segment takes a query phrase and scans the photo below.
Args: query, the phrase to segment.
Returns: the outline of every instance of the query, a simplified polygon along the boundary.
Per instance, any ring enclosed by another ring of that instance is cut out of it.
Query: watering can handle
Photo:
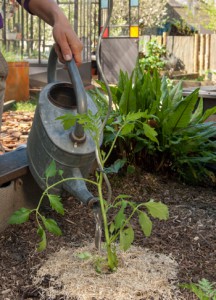
[[[87,95],[82,82],[78,69],[74,60],[73,58],[71,61],[66,62],[66,64],[69,74],[69,76],[73,85],[76,97],[77,106],[77,110],[78,114],[86,114],[87,112]],[[47,75],[48,83],[51,83],[56,81],[56,71],[57,61],[58,57],[55,50],[53,46],[50,52],[49,58],[48,61],[48,70]],[[71,134],[71,137],[74,142],[76,142],[80,143],[85,141],[85,135],[83,127],[79,124],[77,122],[74,130]]]

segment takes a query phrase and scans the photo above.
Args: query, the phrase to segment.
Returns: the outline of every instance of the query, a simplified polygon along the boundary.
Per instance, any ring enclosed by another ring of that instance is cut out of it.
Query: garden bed
[[[215,268],[216,246],[216,199],[215,188],[193,187],[182,184],[164,177],[146,173],[142,173],[138,176],[120,177],[116,176],[112,178],[113,194],[117,195],[125,191],[132,196],[135,201],[147,200],[151,198],[161,200],[169,206],[170,216],[169,221],[154,221],[153,235],[144,239],[138,224],[134,223],[136,237],[134,245],[143,248],[143,254],[148,249],[158,256],[163,255],[170,256],[175,260],[177,277],[175,284],[178,289],[177,282],[196,282],[203,278],[216,282]],[[36,285],[37,272],[47,264],[52,268],[52,263],[48,259],[54,259],[56,265],[62,263],[64,268],[68,266],[67,260],[64,264],[64,255],[59,255],[58,251],[67,251],[71,255],[81,247],[93,242],[95,225],[93,215],[91,210],[78,204],[73,198],[63,200],[66,210],[65,217],[56,216],[50,209],[44,208],[47,216],[56,218],[63,232],[63,236],[59,237],[49,236],[49,242],[46,251],[37,254],[35,242],[38,242],[36,233],[34,219],[24,225],[10,226],[0,235],[1,258],[0,273],[1,271],[0,299],[44,299],[48,300],[71,299],[111,299],[103,292],[100,297],[82,298],[82,286],[80,286],[80,294],[66,293],[67,287],[60,275],[56,275],[51,269],[41,275]],[[195,299],[197,298],[185,290],[178,297],[173,299]],[[143,272],[153,272],[160,267],[155,263],[145,268]],[[162,296],[150,298],[140,295],[139,297],[130,299],[170,299]],[[82,271],[82,262],[80,262],[80,269],[67,270],[78,275]],[[56,296],[49,296],[49,287],[53,289]],[[59,272],[63,275],[65,270],[60,268]],[[98,285],[98,291],[104,286]],[[124,276],[120,279],[124,282]],[[107,289],[113,288],[107,285]]]
[[[170,213],[169,221],[153,221],[153,234],[148,238],[144,238],[138,223],[134,222],[133,226],[135,230],[135,244],[128,254],[121,254],[120,272],[113,276],[109,274],[101,275],[96,274],[93,268],[87,268],[88,260],[84,262],[77,260],[75,253],[82,251],[83,246],[85,250],[90,248],[94,240],[95,224],[92,211],[88,208],[81,205],[73,198],[64,198],[64,204],[66,212],[64,217],[57,216],[50,208],[44,207],[43,209],[47,217],[55,218],[64,233],[61,237],[54,237],[48,234],[48,248],[40,254],[36,250],[36,244],[38,240],[34,219],[23,225],[10,225],[0,236],[1,261],[0,268],[1,279],[0,286],[0,299],[6,300],[10,299],[55,300],[71,299],[94,300],[149,299],[176,300],[185,299],[192,300],[197,298],[188,291],[180,290],[178,284],[184,282],[197,282],[204,277],[212,282],[216,282],[216,264],[215,260],[216,254],[216,198],[215,187],[195,187],[189,186],[163,175],[141,172],[134,175],[122,176],[112,176],[111,181],[113,192],[113,197],[123,193],[130,195],[134,201],[147,201],[151,198],[159,200],[168,205]],[[145,261],[142,274],[138,272],[134,258]],[[126,272],[125,268],[129,269],[134,286],[126,281]],[[154,287],[158,279],[157,272],[160,278],[165,278],[163,282],[166,289],[160,289],[160,283]],[[115,297],[115,288],[122,294]],[[110,279],[115,276],[115,284]],[[127,288],[119,290],[124,284]],[[86,281],[80,281],[84,275]],[[139,290],[141,285],[145,292]],[[11,118],[16,119],[14,112]],[[79,282],[79,289],[75,288]]]

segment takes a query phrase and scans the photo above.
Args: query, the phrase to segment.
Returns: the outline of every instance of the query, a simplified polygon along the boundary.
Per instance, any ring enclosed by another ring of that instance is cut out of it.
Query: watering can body
[[[83,103],[79,103],[80,99],[79,90],[83,82],[76,82],[73,84],[66,82],[51,82],[41,91],[32,126],[27,143],[27,152],[30,170],[35,180],[42,189],[46,189],[47,185],[45,175],[46,170],[53,160],[55,161],[56,169],[63,171],[63,178],[79,178],[78,180],[69,180],[55,186],[52,190],[54,194],[61,194],[62,190],[66,190],[84,203],[88,203],[94,198],[86,187],[84,180],[80,179],[88,177],[91,168],[95,160],[95,144],[88,130],[84,132],[82,128],[71,128],[68,130],[64,130],[63,126],[57,118],[69,113],[76,115],[82,109]],[[90,111],[95,115],[97,112],[97,108],[92,99],[85,92],[84,97],[84,111]],[[49,185],[54,184],[62,179],[62,176],[58,173],[53,177],[49,178]],[[76,130],[79,133],[76,140]],[[75,138],[72,137],[75,131]],[[82,93],[84,93],[82,88]]]

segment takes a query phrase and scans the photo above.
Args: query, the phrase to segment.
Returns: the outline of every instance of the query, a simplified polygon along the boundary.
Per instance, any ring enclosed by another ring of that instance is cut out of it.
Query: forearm
[[[29,5],[29,9],[32,14],[36,15],[43,20],[48,24],[52,26],[53,26],[60,21],[59,20],[67,22],[67,19],[64,14],[55,1],[51,0],[30,0]]]

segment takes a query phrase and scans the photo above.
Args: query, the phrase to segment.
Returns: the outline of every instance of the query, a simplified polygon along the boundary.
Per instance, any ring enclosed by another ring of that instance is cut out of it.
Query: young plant
[[[197,284],[193,283],[187,284],[181,284],[180,286],[183,288],[185,288],[191,291],[201,300],[216,300],[216,292],[215,283],[211,283],[207,280],[203,278],[203,279],[198,282]]]
[[[96,172],[96,181],[80,178],[66,178],[50,186],[48,180],[51,176],[55,176],[57,171],[62,176],[62,172],[56,169],[54,161],[45,172],[45,176],[47,180],[47,187],[42,196],[36,209],[30,210],[23,208],[13,214],[10,220],[10,224],[19,224],[28,220],[31,213],[35,213],[38,226],[38,234],[41,238],[38,249],[40,251],[46,247],[46,230],[56,235],[60,235],[61,231],[57,224],[54,220],[45,218],[39,211],[40,207],[45,196],[48,196],[51,206],[54,210],[63,215],[64,211],[62,203],[59,196],[50,194],[49,191],[55,186],[65,181],[70,180],[81,179],[93,184],[97,187],[99,201],[105,238],[105,244],[107,256],[105,260],[108,270],[113,271],[117,269],[118,265],[118,259],[116,251],[116,243],[119,241],[121,249],[125,251],[130,247],[134,240],[134,232],[133,225],[131,221],[137,215],[140,226],[143,232],[146,237],[150,236],[152,229],[152,218],[156,218],[160,220],[167,220],[168,216],[168,210],[167,206],[160,202],[155,202],[151,199],[150,201],[143,203],[138,203],[131,201],[131,197],[123,194],[118,196],[114,201],[105,200],[103,194],[102,188],[104,179],[108,173],[117,172],[122,165],[119,161],[109,168],[105,168],[104,166],[112,151],[118,137],[121,132],[126,131],[133,125],[135,121],[143,117],[145,118],[145,113],[131,113],[123,120],[122,125],[118,128],[118,132],[107,154],[100,151],[100,139],[101,131],[98,125],[99,115],[93,115],[90,110],[87,115],[76,115],[68,114],[58,118],[62,122],[65,129],[67,130],[77,122],[83,126],[84,130],[88,130],[95,143],[97,160],[99,168]],[[111,211],[113,217],[109,218]],[[104,259],[100,261],[104,265]],[[97,266],[98,272],[101,268]]]

